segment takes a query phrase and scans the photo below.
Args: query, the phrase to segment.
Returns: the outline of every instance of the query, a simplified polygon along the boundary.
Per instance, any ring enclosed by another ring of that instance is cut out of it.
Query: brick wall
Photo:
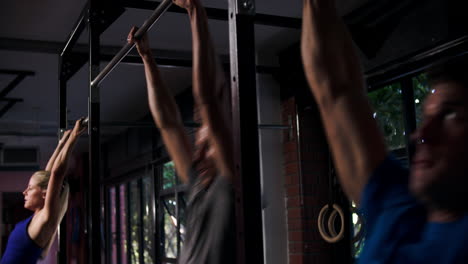
[[[331,263],[349,263],[349,244],[346,239],[336,244],[329,244],[322,239],[317,229],[317,219],[320,209],[329,202],[328,159],[328,148],[318,111],[314,106],[303,107],[297,107],[295,97],[291,97],[282,102],[282,116],[284,124],[293,124],[293,130],[284,132],[283,142],[285,189],[286,197],[289,264],[314,263],[326,264]],[[296,109],[299,109],[300,153],[299,158],[296,125]],[[344,203],[340,196],[339,201]]]

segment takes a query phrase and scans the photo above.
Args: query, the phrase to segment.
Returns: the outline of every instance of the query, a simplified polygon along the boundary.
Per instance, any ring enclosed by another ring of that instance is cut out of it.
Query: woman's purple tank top
[[[27,229],[30,222],[32,218],[32,216],[28,218],[16,224],[16,225],[9,237],[7,245],[6,250],[0,262],[0,264],[22,263],[23,264],[35,264],[38,260],[42,252],[42,248],[39,247],[29,236]]]

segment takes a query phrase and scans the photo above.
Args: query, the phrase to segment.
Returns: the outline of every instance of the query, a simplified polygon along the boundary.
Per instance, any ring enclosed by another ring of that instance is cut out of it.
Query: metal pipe
[[[277,130],[285,130],[290,129],[290,126],[286,125],[267,124],[259,124],[258,127],[260,129]]]
[[[367,79],[374,78],[396,69],[400,69],[410,64],[420,62],[426,59],[441,55],[441,62],[448,56],[444,52],[450,51],[455,48],[462,47],[468,43],[468,36],[464,36],[454,40],[423,51],[416,52],[407,56],[388,62],[383,65],[378,66],[365,72],[363,76]],[[432,64],[430,63],[424,63],[426,64],[419,69],[421,71],[427,68],[427,64]],[[458,52],[455,56],[449,56],[452,57],[456,57],[460,55]],[[408,75],[405,72],[402,77]]]
[[[303,184],[302,165],[301,167],[302,162],[301,141],[300,120],[299,113],[299,108],[296,101],[296,105],[295,107],[296,111],[295,115],[296,123],[296,141],[297,153],[298,165],[298,169],[300,196],[300,206],[304,205]]]
[[[88,144],[89,148],[89,164],[88,168],[89,170],[87,186],[85,188],[87,199],[87,240],[88,259],[87,263],[94,264],[101,264],[101,249],[105,244],[101,238],[102,231],[101,222],[101,203],[102,201],[100,181],[102,176],[101,165],[101,143],[100,120],[100,91],[98,86],[94,87],[89,85],[88,108],[88,114],[89,118],[88,129],[89,139]],[[99,71],[100,53],[100,31],[99,12],[100,8],[99,4],[100,0],[89,0],[88,26],[89,44],[89,82],[98,75]]]
[[[136,45],[127,43],[114,57],[96,77],[91,83],[92,87],[98,86],[107,76],[120,62],[132,49]],[[139,28],[135,34],[135,38],[141,38],[157,21],[167,10],[172,4],[172,0],[165,0],[160,3],[148,20],[146,20],[144,24]]]
[[[274,15],[262,14],[256,13],[254,17],[254,23],[258,25],[262,25],[295,29],[301,29],[302,18],[280,16]],[[130,8],[145,9],[154,9],[154,5],[159,4],[155,1],[143,0],[134,1],[128,0],[123,1],[123,6]],[[218,8],[214,8],[206,7],[205,9],[209,19],[217,20],[228,21],[228,10]],[[175,6],[170,8],[169,12],[178,13],[185,13],[184,9]]]
[[[2,136],[9,137],[48,137],[57,138],[57,133],[53,132],[26,132],[8,131],[0,131],[0,137],[4,137]]]
[[[61,52],[60,57],[63,57],[68,52],[69,52],[76,43],[78,39],[86,27],[86,21],[85,19],[86,15],[85,11],[87,11],[87,7],[86,6],[79,18],[75,27],[68,38],[67,42]]]
[[[101,127],[155,127],[155,124],[152,122],[141,122],[137,121],[133,122],[119,121],[112,121],[108,122],[100,122]],[[286,130],[291,128],[292,127],[288,125],[270,124],[258,124],[258,129],[277,130]],[[200,127],[201,124],[193,122],[184,122],[183,126],[188,127]],[[68,124],[72,127],[75,121],[71,120],[68,120]],[[88,117],[86,117],[83,122],[84,126],[88,124]]]

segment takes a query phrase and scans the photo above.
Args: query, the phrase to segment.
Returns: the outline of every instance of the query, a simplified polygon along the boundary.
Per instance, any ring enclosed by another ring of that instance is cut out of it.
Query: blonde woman
[[[33,174],[30,179],[27,187],[23,193],[25,200],[24,208],[35,212],[32,216],[18,223],[10,234],[5,253],[2,258],[0,264],[21,263],[25,264],[32,263],[36,263],[39,258],[46,256],[57,232],[57,229],[66,211],[68,204],[68,198],[69,190],[68,185],[64,184],[64,177],[66,173],[68,161],[74,146],[78,138],[86,130],[82,119],[77,120],[73,129],[65,132],[56,149],[50,159],[44,171],[39,171]]]

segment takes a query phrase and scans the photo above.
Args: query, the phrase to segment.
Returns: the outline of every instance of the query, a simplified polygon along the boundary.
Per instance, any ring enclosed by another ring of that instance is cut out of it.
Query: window
[[[168,162],[155,166],[151,166],[152,170],[142,169],[130,174],[121,176],[124,180],[118,183],[114,183],[106,188],[106,194],[108,198],[107,214],[108,218],[107,223],[107,263],[134,264],[139,263],[176,263],[185,234],[185,188],[180,182],[176,174],[173,162]]]
[[[140,214],[140,197],[138,187],[138,181],[133,181],[129,183],[129,197],[130,199],[129,204],[129,208],[130,224],[129,222],[130,230],[130,248],[129,252],[130,256],[130,263],[139,263],[140,257],[140,228],[143,226],[139,224],[141,219]]]
[[[377,121],[384,135],[389,150],[396,150],[404,148],[406,145],[405,131],[403,111],[402,91],[400,83],[395,83],[371,92],[368,95],[371,104],[374,110],[374,117]]]
[[[415,107],[416,115],[416,125],[418,126],[421,124],[422,120],[422,106],[425,99],[432,91],[431,90],[428,83],[428,78],[426,73],[424,73],[417,76],[412,79],[414,92]]]
[[[422,118],[422,108],[423,102],[427,96],[431,91],[428,84],[427,74],[423,73],[409,79],[402,79],[394,83],[368,93],[369,100],[374,110],[374,117],[382,131],[387,145],[390,151],[406,165],[408,153],[406,152],[407,138],[405,131],[412,129],[413,124],[420,125]],[[357,260],[365,244],[364,232],[365,234],[365,228],[355,204],[351,203],[351,210],[353,231],[352,248],[352,256]],[[404,102],[414,102],[415,119],[412,113],[405,112],[412,111],[411,106],[404,110],[403,103]],[[413,89],[413,97],[409,98],[412,93],[403,93],[403,88],[407,91]],[[405,117],[407,122],[411,128],[405,128]],[[408,87],[402,87],[402,83],[405,85],[413,85]]]
[[[117,239],[117,218],[116,193],[116,189],[117,188],[113,187],[109,189],[110,199],[110,226],[111,254],[111,258],[113,263],[117,263],[117,246],[119,245]]]
[[[365,238],[364,234],[365,230],[363,225],[362,218],[361,214],[358,212],[358,208],[354,202],[352,202],[351,205],[351,213],[353,229],[352,230],[352,254],[354,259],[358,259],[361,253],[365,243]]]
[[[169,189],[174,187],[178,184],[176,184],[177,179],[175,171],[174,163],[172,162],[168,162],[163,165],[162,180],[162,189]]]
[[[119,235],[120,233],[120,260],[122,264],[127,264],[128,262],[127,248],[128,248],[126,241],[127,241],[127,206],[127,201],[126,196],[127,198],[126,185],[122,183],[119,187],[119,193],[118,197],[120,206],[118,207],[120,211],[118,215],[120,230]]]
[[[142,210],[144,210],[143,215],[143,241],[145,241],[143,252],[144,263],[156,263],[155,258],[155,227],[154,202],[154,196],[153,187],[154,189],[153,177],[145,177],[142,179],[143,201],[143,206]]]
[[[161,252],[163,263],[175,263],[180,251],[182,245],[185,232],[185,188],[180,182],[176,174],[173,162],[168,162],[163,164],[161,174],[161,189],[159,193],[159,206],[160,214],[159,228]]]
[[[138,173],[129,175],[129,180],[106,188],[109,199],[108,216],[109,217],[107,230],[108,234],[108,242],[109,246],[107,263],[120,263],[124,264],[131,263],[156,263],[155,253],[156,249],[155,244],[154,197],[153,177],[151,172],[143,170]]]

